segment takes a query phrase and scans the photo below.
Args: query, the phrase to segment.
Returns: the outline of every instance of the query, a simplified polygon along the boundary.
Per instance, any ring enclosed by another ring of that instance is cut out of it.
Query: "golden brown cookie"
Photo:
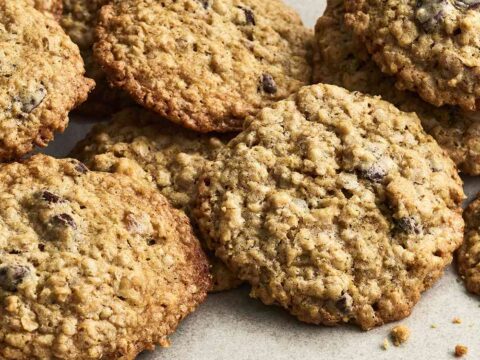
[[[73,151],[72,156],[82,161],[92,170],[121,173],[145,180],[156,188],[171,202],[173,206],[184,211],[190,217],[193,204],[196,199],[196,184],[201,173],[206,164],[212,160],[232,136],[223,135],[219,136],[198,134],[175,125],[146,110],[139,108],[130,108],[118,113],[113,116],[111,121],[97,125]],[[213,276],[213,291],[222,291],[237,287],[241,283],[225,266],[219,259],[210,254],[211,272]]]
[[[92,57],[92,48],[94,40],[94,30],[97,19],[97,14],[101,7],[109,2],[108,0],[64,0],[64,8],[63,15],[60,22],[65,31],[80,48],[85,64],[87,76],[95,80],[96,86],[89,96],[88,100],[77,109],[77,112],[83,115],[99,117],[108,116],[117,111],[134,103],[129,96],[117,89],[113,89],[108,83],[104,73]]]
[[[53,139],[55,131],[62,132],[68,124],[68,112],[85,100],[89,91],[94,85],[93,81],[84,77],[84,65],[77,46],[71,41],[52,16],[45,16],[33,8],[14,0],[5,0],[0,3],[0,43],[0,161],[18,158],[31,151],[34,146],[45,146]]]
[[[457,105],[466,110],[480,110],[480,13],[478,0],[346,0],[346,23],[365,44],[373,59],[384,73],[395,76],[397,80],[397,87],[403,90],[409,90],[417,93],[426,101],[436,106],[448,105]]]
[[[388,102],[331,85],[321,84],[301,89],[298,94],[264,109],[255,117],[248,120],[244,131],[230,142],[203,174],[199,183],[199,199],[194,214],[208,244],[239,278],[252,284],[251,295],[266,303],[280,305],[303,321],[316,324],[353,323],[367,329],[408,316],[421,294],[439,278],[463,239],[462,201],[464,197],[461,181],[454,165],[432,138],[424,132],[416,115],[402,112]]]
[[[443,106],[439,108],[423,101],[415,94],[411,92],[398,90],[395,86],[395,79],[382,73],[367,52],[364,46],[346,27],[343,20],[345,12],[342,0],[329,0],[324,15],[318,19],[315,30],[314,59],[314,82],[328,83],[344,87],[352,91],[359,91],[373,95],[378,95],[397,106],[400,110],[408,112],[416,112],[420,119],[425,130],[436,139],[440,145],[456,163],[461,172],[471,175],[480,175],[480,115],[473,112],[468,112],[452,106]]]
[[[193,0],[128,0],[115,2],[102,8],[97,29],[98,38],[94,48],[95,58],[105,70],[111,83],[125,90],[140,104],[183,126],[202,132],[218,131],[223,132],[241,129],[245,116],[255,113],[263,107],[286,97],[311,81],[311,67],[308,61],[312,37],[312,32],[304,27],[298,14],[279,0],[207,0],[203,1]]]
[[[210,283],[207,261],[185,215],[171,207],[164,197],[144,184],[122,175],[89,171],[84,164],[72,159],[57,160],[42,154],[23,162],[0,166],[0,225],[2,236],[0,243],[0,358],[5,360],[58,359],[134,359],[141,351],[154,349],[155,345],[168,346],[168,335],[174,331],[180,321],[191,312],[205,299]]]

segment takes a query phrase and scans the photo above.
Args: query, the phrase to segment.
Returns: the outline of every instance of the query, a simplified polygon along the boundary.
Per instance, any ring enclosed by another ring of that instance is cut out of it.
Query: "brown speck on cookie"
[[[19,265],[0,265],[0,288],[6,291],[15,292],[19,284],[22,283],[25,278],[30,274],[30,270],[27,266]]]
[[[263,73],[261,83],[262,81],[262,88],[265,93],[270,94],[275,94],[277,91],[277,86],[275,81],[271,75],[269,74],[264,74]]]
[[[468,352],[468,347],[459,344],[455,346],[455,349],[454,353],[455,357],[461,357],[465,356]]]
[[[409,328],[403,325],[400,325],[395,327],[391,330],[390,335],[395,346],[399,346],[404,343],[408,340],[410,336],[410,332]]]
[[[252,25],[255,26],[256,24],[255,17],[253,11],[247,8],[239,6],[240,9],[244,11],[246,22],[248,25]]]
[[[77,226],[72,216],[68,214],[65,213],[61,213],[63,214],[56,215],[52,218],[53,222],[57,224],[60,224],[64,226],[68,226],[72,228],[72,229],[76,229],[78,227]]]

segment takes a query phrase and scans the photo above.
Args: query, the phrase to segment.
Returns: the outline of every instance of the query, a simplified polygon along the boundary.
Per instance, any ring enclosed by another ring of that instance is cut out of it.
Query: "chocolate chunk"
[[[75,170],[82,174],[84,174],[88,172],[89,170],[87,166],[83,163],[79,161],[76,161]]]
[[[204,9],[208,9],[209,7],[209,0],[197,0],[203,7]]]
[[[383,168],[374,165],[366,169],[359,169],[358,172],[359,176],[370,181],[377,183],[381,182],[386,175],[388,173]]]
[[[30,270],[27,266],[19,265],[4,265],[0,267],[0,286],[3,290],[13,292],[17,290],[19,284],[21,284],[25,278],[30,274]]]
[[[262,77],[262,81],[261,79],[263,91],[269,94],[275,94],[277,91],[277,87],[275,82],[273,78],[270,74],[263,74]]]
[[[256,24],[256,22],[254,14],[252,10],[250,9],[245,8],[241,6],[238,6],[239,9],[243,10],[244,14],[245,14],[246,24],[255,26]]]
[[[417,221],[414,217],[403,217],[395,221],[395,223],[397,231],[408,234],[420,234],[422,230],[422,227]]]
[[[49,203],[59,203],[64,201],[58,196],[46,190],[44,191],[43,191],[41,196],[43,200],[44,200]]]
[[[419,24],[425,32],[432,32],[442,23],[444,18],[448,14],[454,9],[451,3],[447,0],[417,0],[417,8],[415,12],[415,18]]]
[[[64,226],[68,226],[76,230],[77,226],[72,216],[68,214],[64,213],[61,214],[57,215],[56,214],[53,218],[54,223],[60,224]]]
[[[21,106],[21,111],[25,113],[30,113],[40,105],[43,101],[47,94],[47,89],[42,85],[34,91],[25,96],[17,97],[13,100],[16,102],[19,102]]]
[[[352,311],[353,301],[352,297],[347,293],[343,291],[341,296],[335,303],[336,308],[341,312],[345,314],[349,313]]]

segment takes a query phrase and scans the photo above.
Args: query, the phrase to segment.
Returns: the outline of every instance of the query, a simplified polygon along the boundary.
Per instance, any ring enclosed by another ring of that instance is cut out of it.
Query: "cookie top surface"
[[[459,272],[463,279],[468,290],[473,293],[480,294],[480,197],[477,196],[477,199],[472,202],[466,209],[464,213],[465,225],[465,236],[463,244],[458,252],[457,261]]]
[[[299,15],[279,0],[264,1],[256,0],[166,0],[128,0],[113,3],[102,8],[97,29],[97,41],[94,48],[95,57],[105,70],[112,84],[123,88],[140,104],[183,126],[202,132],[239,130],[242,126],[245,116],[255,113],[265,106],[290,95],[311,81],[311,66],[308,61],[312,37],[311,31],[303,26]]]
[[[175,207],[184,211],[190,216],[192,207],[196,197],[196,185],[202,171],[206,164],[214,159],[217,153],[224,147],[226,142],[231,136],[217,136],[200,134],[184,129],[165,120],[159,119],[157,114],[138,108],[131,108],[114,115],[111,121],[95,126],[83,141],[79,143],[71,154],[82,161],[92,170],[121,173],[145,180],[159,190],[171,203]],[[233,288],[240,284],[238,280],[217,258],[210,257],[211,269],[214,284],[213,291],[221,291]]]
[[[84,164],[72,159],[58,160],[40,154],[25,162],[5,165],[0,168],[1,189],[0,224],[2,234],[0,244],[0,358],[5,359],[59,358],[68,359],[133,358],[144,349],[151,349],[155,344],[168,345],[168,336],[176,327],[179,321],[196,307],[205,297],[210,283],[207,262],[185,216],[170,206],[165,198],[155,191],[122,175],[88,171]]]
[[[92,48],[94,40],[94,31],[97,20],[97,16],[101,7],[110,1],[104,0],[65,0],[63,15],[60,22],[65,31],[80,48],[84,62],[87,76],[95,80],[96,86],[89,96],[88,100],[77,109],[79,113],[89,116],[108,116],[122,108],[134,104],[129,96],[118,90],[110,87],[107,81],[104,73],[93,58]]]
[[[397,87],[417,92],[425,100],[437,106],[446,104],[457,105],[466,110],[476,110],[480,104],[480,9],[478,0],[389,0],[385,1],[367,0],[346,0],[346,7],[348,14],[346,18],[347,23],[365,43],[383,72],[397,76]]]
[[[30,151],[35,145],[44,146],[53,139],[54,131],[63,131],[68,122],[68,114],[71,109],[85,100],[89,91],[94,85],[93,81],[84,77],[84,66],[77,47],[69,38],[53,18],[43,15],[34,9],[14,0],[5,0],[0,5],[0,161],[19,157]]]
[[[63,5],[62,0],[22,0],[24,1],[29,5],[34,7],[39,11],[52,14],[56,19],[60,19],[60,18],[62,14]]]
[[[403,111],[417,113],[425,130],[432,135],[454,161],[462,172],[471,175],[480,175],[480,116],[472,112],[463,111],[454,106],[445,106],[438,108],[420,99],[416,94],[396,89],[394,78],[383,74],[378,67],[371,59],[363,45],[346,27],[343,20],[344,15],[343,0],[329,0],[325,14],[317,21],[315,30],[314,59],[314,81],[328,83],[344,87],[352,91],[359,91],[374,95],[380,95],[384,99],[392,103]]]
[[[316,85],[301,89],[298,94],[261,111],[255,119],[250,118],[244,131],[230,142],[200,179],[198,204],[194,212],[201,230],[218,256],[228,264],[241,279],[251,283],[253,296],[268,304],[279,304],[303,321],[331,325],[343,322],[355,323],[366,329],[407,316],[423,292],[439,277],[463,239],[463,224],[460,205],[464,197],[462,186],[454,165],[431,137],[424,133],[417,116],[401,112],[390,103],[331,85]]]

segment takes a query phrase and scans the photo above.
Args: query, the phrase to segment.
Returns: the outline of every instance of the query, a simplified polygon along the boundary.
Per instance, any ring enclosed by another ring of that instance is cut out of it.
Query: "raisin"
[[[408,234],[420,234],[422,230],[421,226],[414,217],[403,217],[395,221],[396,229],[400,232],[402,232]]]
[[[446,15],[452,11],[453,7],[448,0],[417,0],[417,8],[415,14],[415,18],[425,32],[433,32],[439,25],[442,22]]]
[[[15,98],[14,101],[20,103],[20,108],[22,112],[26,113],[30,113],[40,105],[43,101],[47,94],[46,88],[42,84],[40,87],[31,93],[26,96],[20,96]]]
[[[264,92],[270,94],[275,94],[277,91],[277,87],[275,81],[271,75],[269,74],[264,74],[263,73],[261,83],[262,81],[262,87]]]
[[[209,7],[209,0],[197,0],[203,7],[204,9],[208,9]]]
[[[382,168],[377,166],[372,166],[366,169],[362,169],[358,170],[359,176],[363,178],[376,183],[381,182],[386,175],[387,174],[385,170],[385,169]]]
[[[255,16],[252,10],[239,6],[237,7],[242,10],[243,10],[244,14],[245,14],[246,24],[255,26],[256,24]]]
[[[75,170],[82,174],[84,174],[88,172],[89,170],[87,166],[83,163],[79,161],[77,161],[75,166]]]
[[[68,226],[74,229],[78,228],[72,216],[68,214],[64,213],[61,214],[53,216],[53,221],[58,224],[60,224],[64,226]]]
[[[29,274],[31,270],[27,266],[17,265],[13,265],[9,266],[5,265],[0,267],[0,287],[6,291],[15,292],[18,287]]]
[[[343,291],[341,296],[335,303],[336,308],[341,312],[345,314],[346,314],[352,311],[353,301],[352,297],[347,293]]]
[[[49,191],[45,190],[46,191],[43,191],[41,196],[43,200],[44,200],[49,203],[59,203],[64,201],[58,196]]]

